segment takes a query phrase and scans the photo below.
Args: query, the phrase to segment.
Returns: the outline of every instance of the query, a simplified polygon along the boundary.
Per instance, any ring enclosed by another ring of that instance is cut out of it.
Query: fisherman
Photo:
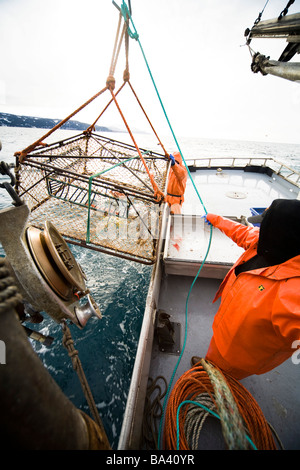
[[[206,219],[230,238],[245,251],[226,275],[215,297],[214,302],[221,296],[221,302],[213,323],[213,335],[207,353],[206,358],[227,373],[237,379],[242,379],[253,374],[263,374],[278,366],[291,356],[295,351],[300,339],[300,200],[276,199],[261,216],[261,228],[243,225],[213,214],[207,214]]]
[[[167,194],[164,200],[169,204],[171,214],[181,214],[181,207],[184,201],[184,194],[186,186],[187,178],[187,171],[183,162],[181,154],[179,152],[175,152],[169,155],[171,162],[171,171],[170,171],[167,189]]]

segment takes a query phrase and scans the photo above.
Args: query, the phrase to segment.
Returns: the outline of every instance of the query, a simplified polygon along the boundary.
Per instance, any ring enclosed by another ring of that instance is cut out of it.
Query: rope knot
[[[114,76],[110,75],[109,75],[106,81],[106,83],[107,87],[111,90],[114,90],[115,86],[115,80]]]
[[[123,78],[124,82],[129,82],[130,78],[130,74],[128,69],[125,69],[123,73]]]
[[[74,343],[75,342],[71,339],[67,337],[66,339],[65,337],[63,343],[66,348],[69,348],[70,346],[73,347]]]

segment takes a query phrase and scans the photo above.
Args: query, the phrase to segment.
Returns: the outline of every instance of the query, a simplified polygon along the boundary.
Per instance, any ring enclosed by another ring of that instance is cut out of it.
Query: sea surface
[[[103,315],[101,320],[92,318],[82,331],[72,324],[70,329],[99,412],[112,448],[117,448],[127,397],[143,315],[148,285],[153,268],[86,249],[72,246],[71,248],[77,260],[83,268],[88,280],[88,286]],[[196,137],[179,139],[179,144],[185,159],[200,157],[272,157],[296,170],[300,171],[300,145],[281,143],[255,142],[205,139]],[[62,334],[61,327],[45,315],[44,320],[40,325],[28,325],[44,334],[54,337],[54,342],[48,348],[33,341],[32,345],[47,369],[69,399],[79,408],[88,414],[89,410],[78,379],[66,350],[62,345]],[[38,129],[0,127],[0,138],[2,145],[0,160],[9,163],[14,163],[14,152],[21,150],[42,136],[46,131]],[[140,147],[153,149],[159,152],[159,148],[149,134],[137,134],[136,139]],[[4,189],[0,188],[0,210],[11,205],[11,199]],[[58,141],[78,132],[58,131],[47,142]],[[131,143],[126,133],[105,133],[106,136],[121,141]],[[177,149],[171,139],[162,140],[164,145],[170,153]],[[8,179],[0,175],[0,182]],[[5,254],[0,245],[0,256]]]

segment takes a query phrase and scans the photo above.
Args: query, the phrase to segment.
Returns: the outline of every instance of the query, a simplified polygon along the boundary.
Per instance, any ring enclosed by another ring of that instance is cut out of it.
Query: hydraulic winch
[[[49,220],[45,220],[43,229],[37,228],[28,223],[30,212],[29,207],[21,201],[13,189],[14,178],[7,163],[1,162],[0,167],[1,174],[11,177],[11,182],[1,183],[0,187],[5,188],[13,199],[13,206],[0,210],[0,240],[6,256],[6,262],[9,267],[21,294],[25,305],[29,305],[33,311],[46,313],[59,323],[65,320],[70,320],[80,328],[84,327],[91,316],[101,317],[100,310],[92,297],[86,284],[86,277],[81,267],[77,262],[66,242],[55,227]],[[83,306],[82,301],[87,301]]]

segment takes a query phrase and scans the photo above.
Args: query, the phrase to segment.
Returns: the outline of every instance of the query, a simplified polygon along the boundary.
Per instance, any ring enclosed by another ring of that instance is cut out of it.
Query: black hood
[[[271,205],[262,215],[258,245],[257,254],[246,262],[235,267],[235,274],[237,275],[243,272],[280,264],[300,254],[300,200],[290,200],[278,199],[273,201]]]
[[[257,251],[258,255],[265,257],[270,265],[280,264],[300,254],[300,200],[275,199],[264,215],[260,228],[260,232]]]

